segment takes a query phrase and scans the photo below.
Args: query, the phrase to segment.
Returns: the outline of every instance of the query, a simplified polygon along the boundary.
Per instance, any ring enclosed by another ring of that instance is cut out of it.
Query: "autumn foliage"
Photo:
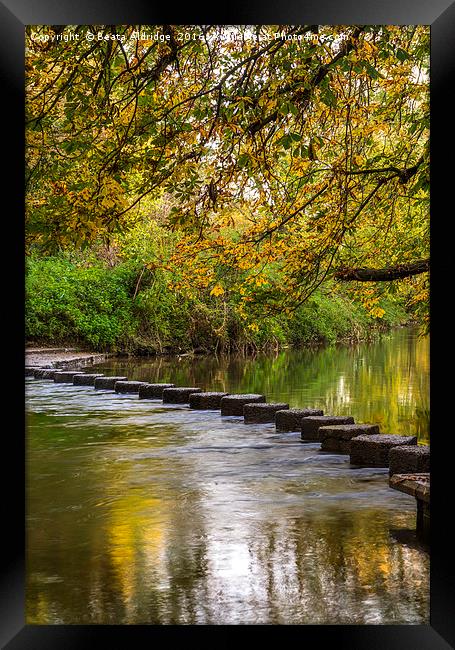
[[[377,319],[384,315],[379,303],[384,293],[402,296],[424,323],[427,319],[429,236],[429,29],[424,26],[255,26],[248,28],[218,26],[65,26],[64,31],[80,35],[76,41],[57,40],[63,27],[31,26],[27,28],[26,68],[27,72],[27,250],[42,255],[87,246],[120,249],[129,233],[149,228],[150,221],[169,232],[172,244],[143,253],[140,260],[147,272],[166,271],[170,288],[192,299],[203,292],[210,300],[234,303],[238,316],[254,329],[263,315],[291,314],[321,287],[336,291],[339,283]],[[392,281],[387,286],[355,281],[343,284],[343,273],[360,269],[389,269]],[[393,268],[404,268],[420,260],[427,265],[422,273],[394,281]],[[88,31],[97,37],[87,40]]]

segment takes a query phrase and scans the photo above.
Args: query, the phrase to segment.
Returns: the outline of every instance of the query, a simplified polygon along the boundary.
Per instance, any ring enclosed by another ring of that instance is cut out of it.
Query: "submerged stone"
[[[426,445],[406,445],[404,446],[398,446],[391,448],[389,454],[389,475],[400,474],[407,474],[430,473],[430,447]]]
[[[245,423],[266,423],[275,422],[275,415],[277,411],[285,410],[289,408],[289,404],[283,403],[246,403],[243,409]]]
[[[319,428],[318,436],[321,443],[321,451],[331,451],[346,454],[350,454],[351,439],[360,435],[375,435],[379,434],[379,426],[372,424],[350,424],[346,425],[338,425],[324,426]]]
[[[104,377],[99,377],[95,378],[94,383],[94,389],[114,389],[115,385],[117,381],[126,381],[128,377],[122,376],[116,376],[106,377],[102,376]]]
[[[59,383],[73,383],[73,379],[75,375],[83,374],[85,374],[79,371],[55,371],[54,378],[54,382]]]
[[[333,425],[337,425],[354,424],[354,418],[351,416],[309,416],[302,419],[301,426],[301,439],[305,441],[319,441],[319,428],[324,426]]]
[[[192,387],[175,387],[173,388],[167,388],[163,390],[163,395],[162,399],[163,403],[188,404],[189,400],[191,394],[196,393],[202,392],[202,388]]]
[[[351,439],[350,462],[353,465],[358,465],[366,467],[389,467],[389,453],[392,448],[403,445],[417,445],[417,436],[411,436],[387,435],[381,434],[379,435],[361,435]]]
[[[171,388],[175,387],[175,384],[167,383],[161,383],[155,384],[147,383],[139,387],[139,399],[162,399],[163,393],[164,388]]]
[[[35,369],[34,374],[34,378],[37,379],[44,379],[53,380],[57,371],[54,369],[42,368],[38,368],[40,369]]]
[[[43,368],[35,366],[26,366],[25,369],[25,376],[28,377],[34,377],[34,373],[38,370],[44,369]]]
[[[227,395],[221,399],[221,416],[243,416],[243,408],[245,404],[252,403],[263,403],[267,400],[264,395],[256,394],[235,394],[231,395]]]
[[[116,393],[138,393],[141,386],[146,386],[148,382],[134,381],[120,380],[115,383],[114,389]]]
[[[73,385],[86,386],[93,386],[96,378],[100,377],[104,377],[104,373],[96,374],[90,374],[86,373],[88,374],[75,375],[73,379]]]
[[[194,393],[190,395],[189,404],[190,408],[194,409],[207,410],[217,410],[221,408],[221,399],[229,394],[228,393],[222,392],[201,392],[199,393]]]
[[[310,408],[293,408],[288,410],[277,411],[275,416],[276,430],[286,432],[301,431],[302,422],[302,418],[312,416],[322,416],[323,412],[322,410]]]

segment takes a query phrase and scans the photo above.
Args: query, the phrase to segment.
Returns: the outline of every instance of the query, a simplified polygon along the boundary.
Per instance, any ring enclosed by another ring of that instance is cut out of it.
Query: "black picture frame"
[[[448,97],[454,78],[455,4],[444,0],[345,0],[267,1],[237,5],[233,2],[202,12],[198,6],[189,4],[180,11],[165,4],[147,5],[139,0],[96,0],[4,0],[0,4],[0,71],[4,90],[2,103],[7,115],[2,124],[4,170],[3,174],[4,248],[14,250],[13,258],[3,270],[5,322],[14,322],[8,333],[4,394],[7,399],[5,410],[14,415],[11,425],[3,427],[3,466],[11,469],[4,496],[8,509],[4,519],[3,536],[5,565],[2,580],[3,593],[0,617],[2,646],[9,649],[90,648],[106,641],[112,648],[139,647],[144,643],[200,642],[228,646],[238,639],[275,642],[284,639],[288,642],[327,644],[334,647],[375,650],[435,650],[455,647],[453,544],[448,525],[451,502],[451,455],[447,452],[448,438],[453,435],[447,413],[450,409],[449,382],[440,381],[442,349],[449,325],[444,318],[444,299],[437,298],[450,280],[450,271],[444,261],[451,258],[445,230],[452,219],[450,153],[453,149],[453,109]],[[358,626],[25,626],[25,518],[26,480],[24,467],[25,449],[24,395],[18,387],[23,385],[24,341],[23,317],[24,301],[23,228],[24,118],[24,26],[30,24],[107,24],[213,24],[423,24],[431,26],[431,306],[432,324],[431,353],[432,451],[431,612],[430,625]],[[13,197],[10,207],[6,208],[6,194]],[[7,134],[13,137],[6,145]]]

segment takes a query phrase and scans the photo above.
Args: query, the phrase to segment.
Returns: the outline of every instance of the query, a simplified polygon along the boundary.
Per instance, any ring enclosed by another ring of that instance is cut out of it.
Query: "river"
[[[27,437],[27,562],[26,623],[33,624],[429,624],[429,555],[415,537],[415,499],[388,488],[388,469],[350,468],[348,456],[320,452],[318,443],[301,443],[299,433],[277,434],[273,424],[244,425],[243,418],[220,417],[219,411],[204,412],[106,391],[26,378]],[[269,401],[283,401],[295,406],[322,408],[326,414],[352,414],[358,422],[380,423],[382,433],[417,434],[420,443],[429,443],[429,341],[408,328],[398,329],[371,343],[306,350],[287,349],[275,354],[244,358],[189,357],[150,359],[116,358],[96,367],[101,373],[126,375],[130,379],[201,387],[208,390],[264,393]]]

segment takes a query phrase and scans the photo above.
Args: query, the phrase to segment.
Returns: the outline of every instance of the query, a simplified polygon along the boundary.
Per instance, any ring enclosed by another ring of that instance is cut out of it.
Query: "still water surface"
[[[220,417],[219,411],[196,411],[108,391],[27,379],[27,623],[50,624],[378,624],[429,623],[429,556],[415,538],[415,499],[387,488],[388,470],[350,468],[348,456],[320,452],[318,443],[301,443],[298,433],[276,434],[273,424],[243,425],[243,418]],[[97,367],[107,374],[125,374],[130,379],[170,382],[212,390],[265,393],[269,401],[287,401],[292,406],[322,407],[327,414],[352,414],[358,422],[379,422],[384,433],[417,433],[421,442],[429,442],[428,419],[428,339],[418,339],[414,330],[398,330],[371,344],[316,350],[289,350],[252,359],[191,358],[148,360],[115,359]]]

